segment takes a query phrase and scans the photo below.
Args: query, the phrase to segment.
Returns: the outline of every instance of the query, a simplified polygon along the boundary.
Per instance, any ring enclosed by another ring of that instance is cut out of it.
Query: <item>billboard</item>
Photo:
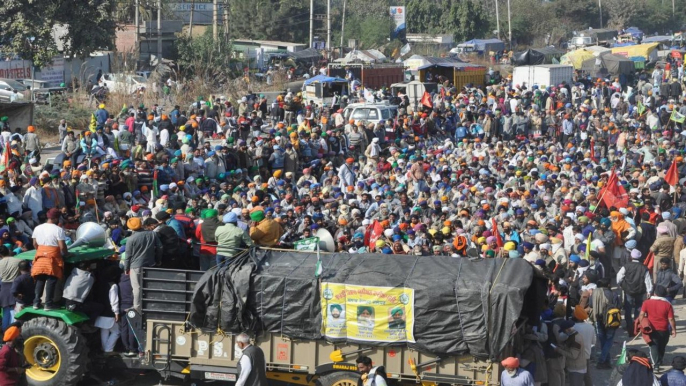
[[[37,75],[38,80],[48,81],[46,87],[57,87],[64,82],[64,68],[65,62],[64,58],[54,58],[52,63],[40,69],[40,71]]]
[[[395,27],[391,34],[391,39],[399,39],[404,42],[406,39],[406,15],[405,6],[390,6],[390,15],[394,22]]]
[[[196,0],[192,2],[190,0],[183,2],[176,2],[170,3],[170,7],[176,17],[177,20],[182,20],[184,24],[188,24],[190,22],[191,10],[193,7],[193,23],[197,25],[208,25],[212,24],[214,7],[213,0]],[[223,3],[217,5],[219,14],[218,16],[219,24],[222,25],[223,11]]]
[[[347,339],[355,341],[364,341],[394,343],[416,342],[413,335],[414,319],[414,290],[410,288],[357,285],[323,282],[321,286],[322,331],[325,336],[331,339]]]
[[[0,78],[15,79],[31,79],[32,63],[31,61],[23,60],[13,60],[9,61],[0,61]]]

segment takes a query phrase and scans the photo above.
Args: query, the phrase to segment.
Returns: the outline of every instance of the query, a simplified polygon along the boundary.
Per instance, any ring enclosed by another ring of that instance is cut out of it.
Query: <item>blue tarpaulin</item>
[[[312,83],[322,83],[343,82],[347,82],[347,80],[342,78],[326,76],[327,75],[318,75],[314,77],[307,80],[305,80],[304,85],[308,85]]]
[[[505,45],[501,40],[497,39],[472,39],[461,44],[471,45],[475,45],[474,46],[477,51],[485,51],[489,50],[496,51],[505,50]]]

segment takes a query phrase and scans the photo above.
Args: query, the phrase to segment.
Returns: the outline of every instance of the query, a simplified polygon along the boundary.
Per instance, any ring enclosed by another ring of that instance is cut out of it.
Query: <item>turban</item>
[[[519,359],[515,357],[509,357],[505,359],[501,362],[501,366],[511,368],[515,368],[515,369],[519,367]]]
[[[128,229],[135,231],[136,231],[140,229],[142,224],[140,218],[134,217],[133,217],[129,219],[126,224]]]
[[[54,220],[59,219],[60,215],[60,211],[59,210],[55,208],[50,208],[52,209],[48,210],[47,214],[46,214],[48,219]]]
[[[21,333],[20,329],[16,326],[10,326],[5,332],[3,337],[3,341],[8,342],[12,341],[18,337],[19,337],[20,333]]]
[[[576,305],[578,306],[575,306],[573,314],[574,318],[580,321],[584,321],[588,318],[588,314],[581,305]]]
[[[215,217],[219,216],[218,215],[218,210],[216,209],[207,209],[201,212],[201,218],[204,219]]]
[[[250,214],[251,221],[252,220],[258,222],[263,220],[265,218],[265,214],[264,211],[260,211],[262,210],[258,211],[255,211]]]
[[[635,260],[639,260],[641,258],[642,254],[638,249],[633,249],[631,252],[631,258]]]

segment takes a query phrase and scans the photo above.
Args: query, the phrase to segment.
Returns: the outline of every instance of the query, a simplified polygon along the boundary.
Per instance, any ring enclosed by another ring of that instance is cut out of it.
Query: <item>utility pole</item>
[[[314,0],[310,0],[310,16],[309,37],[309,47],[312,48],[313,46],[313,30],[314,16],[313,12],[314,8]]]
[[[507,1],[508,19],[508,31],[509,47],[511,51],[512,49],[512,40],[511,21],[511,15],[510,0]]]
[[[224,37],[225,43],[229,43],[229,5],[228,0],[224,0],[224,16],[223,20],[224,32]]]
[[[213,0],[213,38],[215,42],[218,38],[218,0]]]
[[[341,30],[341,35],[340,50],[339,57],[343,57],[343,50],[344,38],[345,18],[347,0],[344,0],[343,5],[342,21]]]
[[[600,24],[599,28],[603,28],[602,8],[602,0],[598,0],[599,4],[599,14]]]
[[[162,55],[162,26],[161,19],[162,11],[161,13],[162,4],[162,0],[158,0],[157,15],[157,45],[158,63],[161,63]]]
[[[495,11],[496,15],[497,33],[497,37],[499,40],[501,35],[500,32],[501,32],[500,29],[499,14],[499,10],[498,5],[499,0],[495,0]]]
[[[191,5],[190,15],[189,28],[189,34],[188,36],[192,38],[193,20],[194,14],[195,2],[196,1],[192,0]]]
[[[140,8],[139,0],[135,0],[135,43],[134,48],[137,54],[139,51],[139,29],[140,21],[139,6]]]
[[[333,52],[331,46],[331,19],[330,15],[331,7],[331,0],[327,0],[327,50],[330,54],[328,58],[329,62],[332,58],[331,57],[331,53]]]

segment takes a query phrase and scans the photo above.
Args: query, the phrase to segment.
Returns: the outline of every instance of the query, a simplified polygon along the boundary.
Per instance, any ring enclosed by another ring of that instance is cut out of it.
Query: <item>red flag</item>
[[[597,162],[595,156],[595,142],[593,138],[591,138],[590,143],[590,157],[593,162]]]
[[[367,229],[365,235],[365,245],[367,245],[370,252],[374,251],[376,242],[383,234],[384,229],[383,228],[378,220],[374,220],[374,221]]]
[[[502,248],[504,245],[504,243],[499,231],[498,230],[495,218],[492,218],[492,232],[496,238],[497,245]]]
[[[601,200],[605,205],[608,209],[613,206],[618,208],[627,206],[629,202],[628,194],[622,185],[620,184],[617,176],[613,169],[607,182],[607,185],[601,190],[600,194]]]
[[[431,109],[433,108],[433,103],[431,97],[429,93],[425,91],[421,99],[421,103],[422,105]]]
[[[644,260],[643,264],[648,268],[652,276],[654,265],[654,258],[655,256],[653,252],[652,251],[648,253],[648,254]]]
[[[664,178],[667,183],[671,186],[675,186],[678,182],[679,178],[679,174],[677,169],[676,158],[673,161]]]

